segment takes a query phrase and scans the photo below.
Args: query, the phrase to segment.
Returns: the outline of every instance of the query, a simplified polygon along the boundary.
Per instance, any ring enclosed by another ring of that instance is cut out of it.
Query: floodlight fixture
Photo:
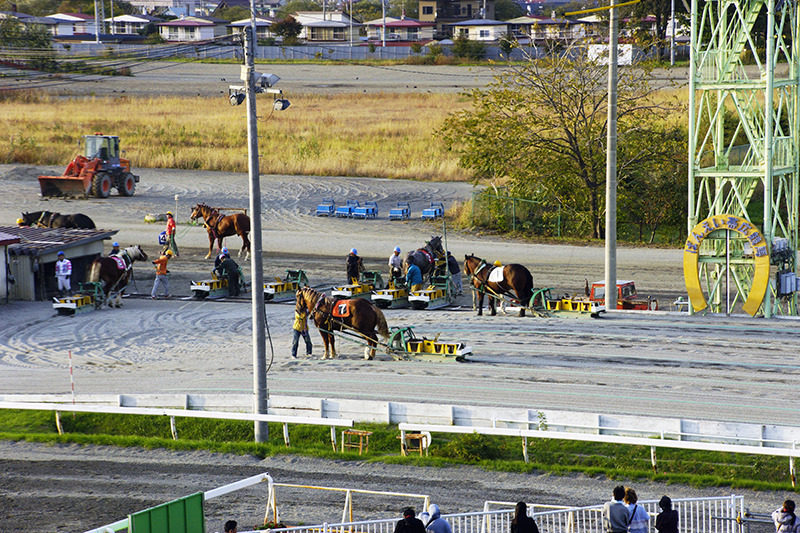
[[[263,88],[268,88],[273,86],[279,82],[281,78],[273,74],[269,73],[262,74],[254,73],[256,84],[261,86]]]
[[[290,102],[286,99],[276,99],[273,104],[273,109],[277,111],[282,111],[286,109],[290,106]]]

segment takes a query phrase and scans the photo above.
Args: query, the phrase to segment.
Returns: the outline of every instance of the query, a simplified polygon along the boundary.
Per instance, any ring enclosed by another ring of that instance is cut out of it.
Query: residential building
[[[227,35],[227,30],[226,26],[228,22],[220,19],[205,17],[185,17],[183,18],[157,24],[161,37],[168,41],[175,42],[191,42],[208,40]]]
[[[138,35],[139,30],[141,30],[151,23],[155,24],[164,21],[164,19],[148,15],[122,15],[104,19],[107,29],[106,33],[118,35]]]
[[[304,26],[299,37],[309,42],[339,42],[343,43],[354,42],[359,42],[360,30],[364,25],[340,11],[327,12],[317,11],[296,12],[293,17]]]
[[[260,17],[256,17],[256,29],[257,39],[266,39],[276,37],[270,30],[273,20],[273,19],[266,17]],[[250,28],[252,23],[251,19],[248,18],[226,24],[230,34],[231,33],[242,33],[245,28]]]
[[[493,20],[495,11],[495,0],[419,0],[420,21],[436,23],[435,30],[437,37],[453,36],[452,24],[478,19],[484,19]]]
[[[46,17],[57,21],[55,28],[55,36],[61,36],[86,35],[95,35],[97,32],[97,27],[94,16],[80,13],[55,13]]]
[[[561,18],[550,18],[531,16],[525,16],[505,21],[508,25],[508,31],[516,35],[523,34],[531,39],[535,43],[542,43],[546,41],[555,41],[569,43],[583,39],[593,34],[593,26],[591,22]]]
[[[386,17],[385,19],[381,18],[365,22],[369,39],[381,41],[383,37],[382,30],[384,27],[384,19],[387,37],[386,41],[429,41],[433,39],[434,33],[435,23],[431,22],[423,22],[419,20],[408,18],[400,18]],[[387,36],[395,36],[390,38]]]
[[[497,41],[508,33],[508,26],[505,22],[488,19],[473,19],[452,24],[453,34],[454,37],[465,37],[470,40],[492,42]]]

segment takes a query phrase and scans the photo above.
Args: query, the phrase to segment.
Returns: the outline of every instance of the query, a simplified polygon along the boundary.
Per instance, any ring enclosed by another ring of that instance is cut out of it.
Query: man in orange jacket
[[[151,292],[151,298],[156,300],[158,287],[163,284],[166,299],[170,297],[169,290],[169,283],[167,266],[169,259],[173,254],[171,250],[166,250],[160,257],[159,259],[152,262],[156,269],[156,277],[153,288]]]

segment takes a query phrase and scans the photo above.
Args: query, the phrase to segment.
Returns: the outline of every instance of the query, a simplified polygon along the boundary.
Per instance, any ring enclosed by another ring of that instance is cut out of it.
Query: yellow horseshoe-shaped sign
[[[685,281],[688,295],[692,306],[695,311],[701,311],[708,306],[700,284],[698,265],[699,248],[703,239],[713,232],[719,230],[729,230],[738,232],[746,238],[752,246],[755,260],[755,271],[751,288],[747,299],[742,309],[753,317],[757,313],[764,298],[769,281],[769,273],[770,265],[767,244],[762,235],[748,220],[733,215],[723,214],[710,217],[695,226],[690,233],[685,245],[683,264]]]

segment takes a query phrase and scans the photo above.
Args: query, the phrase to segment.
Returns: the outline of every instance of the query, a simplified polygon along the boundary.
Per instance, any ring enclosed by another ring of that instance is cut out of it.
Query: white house
[[[108,29],[107,33],[121,35],[138,35],[138,30],[142,29],[150,23],[156,23],[163,22],[164,19],[147,15],[122,15],[103,19]]]
[[[97,34],[97,28],[94,16],[80,13],[55,13],[46,17],[58,21],[55,36],[91,35]]]
[[[227,31],[226,27],[227,21],[197,17],[187,17],[180,19],[161,23],[157,23],[161,37],[168,41],[177,42],[182,42],[203,41],[227,35]]]
[[[265,17],[256,17],[256,31],[257,39],[264,39],[274,37],[270,30],[270,28],[273,22],[273,19]],[[245,30],[243,29],[251,27],[251,19],[247,18],[227,24],[227,27],[230,31],[230,33],[241,33]]]
[[[340,11],[327,12],[317,11],[304,11],[293,14],[294,18],[303,25],[303,29],[299,37],[309,42],[358,42],[361,29],[364,25]]]
[[[425,41],[432,40],[434,31],[436,24],[433,22],[425,22],[405,17],[401,18],[385,17],[385,29],[387,35],[395,36],[386,40],[401,41]],[[364,23],[368,28],[368,36],[372,39],[380,40],[382,37],[382,30],[384,26],[384,18],[379,18]]]
[[[454,37],[458,37],[463,36],[470,40],[492,42],[499,40],[507,34],[508,30],[508,26],[505,22],[488,19],[474,19],[452,24]]]

